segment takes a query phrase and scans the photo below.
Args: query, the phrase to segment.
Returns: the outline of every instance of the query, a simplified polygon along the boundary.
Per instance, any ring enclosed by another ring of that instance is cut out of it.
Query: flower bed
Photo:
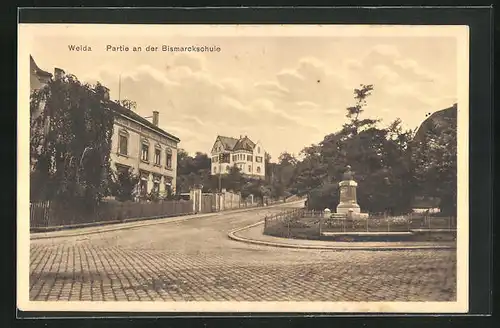
[[[333,240],[340,241],[452,241],[456,240],[456,231],[450,218],[432,218],[430,222],[427,218],[413,217],[409,216],[387,217],[372,217],[367,220],[355,220],[344,218],[324,218],[320,215],[308,216],[307,212],[303,211],[292,214],[281,214],[280,218],[275,218],[271,220],[266,219],[266,223],[264,229],[265,234],[279,237],[297,239]],[[324,236],[325,233],[330,236]]]

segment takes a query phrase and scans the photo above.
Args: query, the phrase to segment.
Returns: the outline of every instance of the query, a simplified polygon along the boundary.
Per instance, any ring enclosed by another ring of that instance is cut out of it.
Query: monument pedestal
[[[357,203],[357,197],[356,193],[357,183],[353,179],[353,175],[350,169],[351,167],[347,165],[347,169],[344,174],[343,179],[339,184],[340,194],[340,200],[336,210],[337,214],[344,214],[348,217],[354,219],[366,219],[369,214],[361,213],[360,207]]]
[[[340,195],[340,201],[337,207],[337,213],[346,214],[351,213],[349,212],[356,213],[361,213],[360,207],[357,203],[356,192],[357,183],[353,180],[345,180],[339,183]]]

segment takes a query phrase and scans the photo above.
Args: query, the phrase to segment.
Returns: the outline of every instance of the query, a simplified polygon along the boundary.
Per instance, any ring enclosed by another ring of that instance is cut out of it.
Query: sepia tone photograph
[[[468,29],[462,26],[420,26],[334,25],[326,26],[164,25],[83,25],[19,24],[18,195],[18,305],[21,310],[39,311],[296,312],[467,312],[468,192]]]

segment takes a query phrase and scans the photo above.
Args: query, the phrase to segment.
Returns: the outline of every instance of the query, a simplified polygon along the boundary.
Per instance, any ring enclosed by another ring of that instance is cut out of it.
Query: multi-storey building
[[[177,158],[177,146],[180,140],[176,137],[160,128],[159,127],[159,115],[158,111],[153,111],[152,122],[142,117],[133,111],[125,108],[113,102],[112,108],[116,114],[114,125],[112,140],[111,162],[112,168],[118,171],[131,168],[133,172],[140,175],[139,190],[142,195],[153,191],[162,194],[167,193],[168,190],[175,194],[176,180]]]
[[[211,152],[211,175],[225,174],[229,173],[232,166],[237,166],[243,175],[255,178],[264,179],[265,177],[265,152],[260,142],[255,143],[246,136],[242,136],[238,139],[230,137],[221,136],[217,136]]]
[[[153,111],[152,122],[132,110],[124,107],[117,102],[109,100],[109,89],[106,90],[107,107],[115,113],[110,159],[112,169],[116,171],[129,169],[140,176],[140,180],[137,190],[143,195],[154,191],[164,195],[170,189],[174,194],[176,190],[177,150],[180,139],[159,127],[159,111]],[[52,74],[39,69],[31,56],[30,60],[31,68],[31,90],[40,89],[52,79]],[[65,72],[56,68],[54,74],[56,78]]]

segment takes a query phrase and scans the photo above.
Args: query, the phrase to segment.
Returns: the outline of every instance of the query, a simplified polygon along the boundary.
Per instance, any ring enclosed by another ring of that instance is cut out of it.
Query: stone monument
[[[342,180],[339,184],[340,194],[340,199],[339,204],[337,207],[337,213],[350,215],[357,214],[361,212],[360,207],[357,203],[357,198],[356,193],[357,183],[353,179],[353,173],[350,166],[348,165],[344,174]]]

